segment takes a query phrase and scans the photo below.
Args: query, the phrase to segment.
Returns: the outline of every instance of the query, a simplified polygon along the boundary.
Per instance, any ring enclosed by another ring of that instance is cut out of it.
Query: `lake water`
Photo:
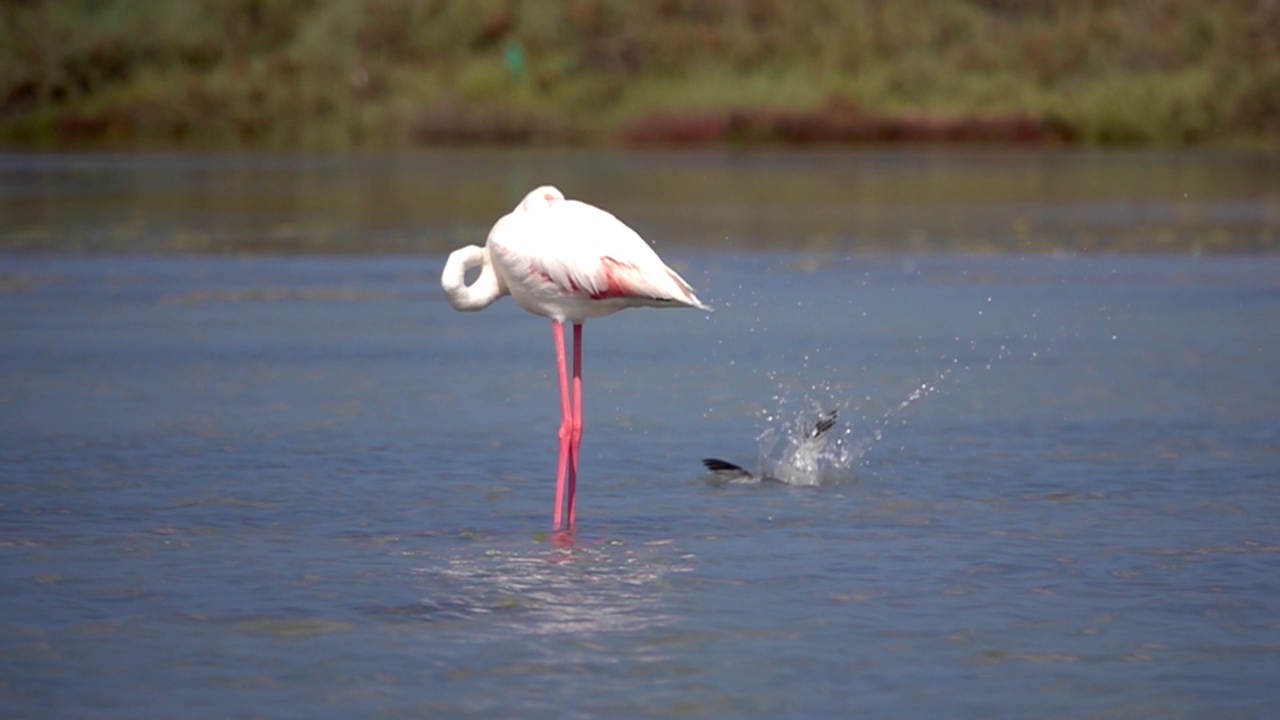
[[[165,250],[163,255],[12,253],[0,256],[0,709],[4,718],[697,717],[1275,717],[1280,690],[1280,255],[850,253],[868,239],[949,238],[947,216],[974,234],[1019,224],[989,199],[925,202],[919,231],[904,210],[873,231],[798,232],[795,244],[762,244],[787,227],[840,221],[764,206],[707,245],[714,217],[738,218],[727,200],[687,223],[640,202],[619,213],[639,228],[682,227],[664,253],[716,312],[634,310],[586,324],[585,421],[577,532],[550,535],[559,412],[549,323],[504,301],[478,315],[452,312],[437,287],[443,258],[424,240],[426,254],[242,255],[173,253],[181,228],[207,227],[199,251],[244,250],[275,227],[286,250],[305,249],[313,230],[288,212],[194,211],[185,180],[237,159],[21,157],[6,160],[4,248]],[[698,461],[711,455],[747,465],[831,408],[841,412],[821,486],[725,485],[708,479]],[[1213,181],[1187,222],[1168,220],[1175,238],[1270,238],[1277,219],[1273,185]],[[1036,230],[1046,217],[1087,224],[1101,245],[1138,229],[1143,219],[1107,213],[1107,201],[1066,193],[1025,205],[1028,243],[1069,245],[1082,229]],[[457,208],[447,223],[394,219],[379,237],[478,242],[486,226]],[[1131,157],[1119,174],[1137,178],[1146,162],[1156,186],[1218,170]],[[371,225],[324,216],[338,250]],[[512,172],[484,154],[458,172],[465,179]],[[776,192],[785,197],[795,172],[784,155]],[[628,159],[620,155],[599,172],[618,178]],[[589,153],[558,161],[589,168]],[[637,173],[664,161],[641,155]]]

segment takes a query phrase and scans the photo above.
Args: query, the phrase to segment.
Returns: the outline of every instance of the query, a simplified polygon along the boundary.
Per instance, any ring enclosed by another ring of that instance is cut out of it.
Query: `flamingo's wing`
[[[696,296],[689,285],[673,270],[669,268],[637,233],[610,213],[585,203],[570,200],[557,202],[532,212],[521,213],[514,219],[519,223],[521,239],[519,253],[531,273],[556,286],[564,293],[595,299],[623,298],[662,303],[666,302],[708,309]]]

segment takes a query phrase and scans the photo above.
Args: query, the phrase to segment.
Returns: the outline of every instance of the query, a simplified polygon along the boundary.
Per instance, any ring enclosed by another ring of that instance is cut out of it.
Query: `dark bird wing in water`
[[[711,472],[718,477],[730,480],[751,478],[753,474],[740,466],[720,459],[712,458],[702,459],[702,464]]]
[[[723,480],[734,481],[749,480],[755,478],[751,472],[740,466],[721,459],[713,458],[702,459],[702,464],[715,476]],[[834,427],[839,411],[833,410],[821,415],[815,425],[805,437],[809,440],[816,440],[822,437]]]
[[[806,436],[813,439],[819,438],[830,430],[834,425],[837,419],[838,411],[834,410],[821,415],[813,430]]]

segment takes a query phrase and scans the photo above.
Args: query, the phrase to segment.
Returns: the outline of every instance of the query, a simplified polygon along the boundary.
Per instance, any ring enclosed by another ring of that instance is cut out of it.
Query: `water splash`
[[[814,486],[855,480],[858,468],[864,465],[867,453],[884,440],[887,430],[907,423],[902,415],[915,404],[942,391],[953,381],[976,370],[990,371],[996,363],[1013,355],[1008,344],[1001,344],[996,354],[978,362],[962,362],[961,357],[941,358],[945,365],[930,378],[913,387],[904,398],[877,414],[867,414],[862,408],[874,402],[871,396],[856,398],[841,397],[844,392],[833,383],[809,385],[797,393],[780,392],[772,398],[776,409],[762,414],[768,426],[757,438],[759,449],[758,473],[752,474],[742,471],[729,482],[756,482],[772,480],[795,486]],[[828,416],[833,418],[839,414],[840,425],[832,432],[814,433],[815,423]],[[966,356],[977,351],[976,342],[969,341]]]
[[[847,431],[832,432],[839,410],[815,411],[800,413],[780,428],[774,427],[766,429],[757,439],[760,447],[759,476],[794,486],[815,486],[843,477],[845,473],[836,472],[850,468],[844,441]]]
[[[828,482],[836,476],[830,470],[849,467],[843,446],[844,442],[832,432],[838,417],[838,410],[810,413],[797,418],[780,431],[776,428],[766,429],[757,439],[761,447],[757,471],[753,472],[733,463],[716,458],[703,459],[703,464],[711,473],[711,481],[716,484],[752,484],[771,481],[797,486],[813,486]],[[780,442],[783,449],[778,453],[774,452]]]
[[[898,417],[909,407],[915,403],[938,392],[951,377],[956,366],[954,364],[936,373],[932,379],[924,382],[912,389],[906,397],[872,420],[869,432],[859,437],[850,439],[847,450],[848,462],[861,464],[866,454],[873,446],[882,441],[886,430],[893,424],[901,422]]]

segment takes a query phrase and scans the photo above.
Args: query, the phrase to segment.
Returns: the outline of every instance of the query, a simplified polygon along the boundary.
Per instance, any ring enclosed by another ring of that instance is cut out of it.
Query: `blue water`
[[[453,313],[437,289],[441,258],[274,259],[4,256],[0,280],[0,714],[7,718],[790,717],[1275,717],[1280,697],[1280,258],[678,254],[669,258],[716,312],[633,310],[586,325],[586,422],[576,534],[550,537],[558,414],[550,325],[505,301],[481,314]],[[820,487],[714,484],[698,463],[713,455],[754,467],[764,445],[828,409],[839,409],[837,465]]]

